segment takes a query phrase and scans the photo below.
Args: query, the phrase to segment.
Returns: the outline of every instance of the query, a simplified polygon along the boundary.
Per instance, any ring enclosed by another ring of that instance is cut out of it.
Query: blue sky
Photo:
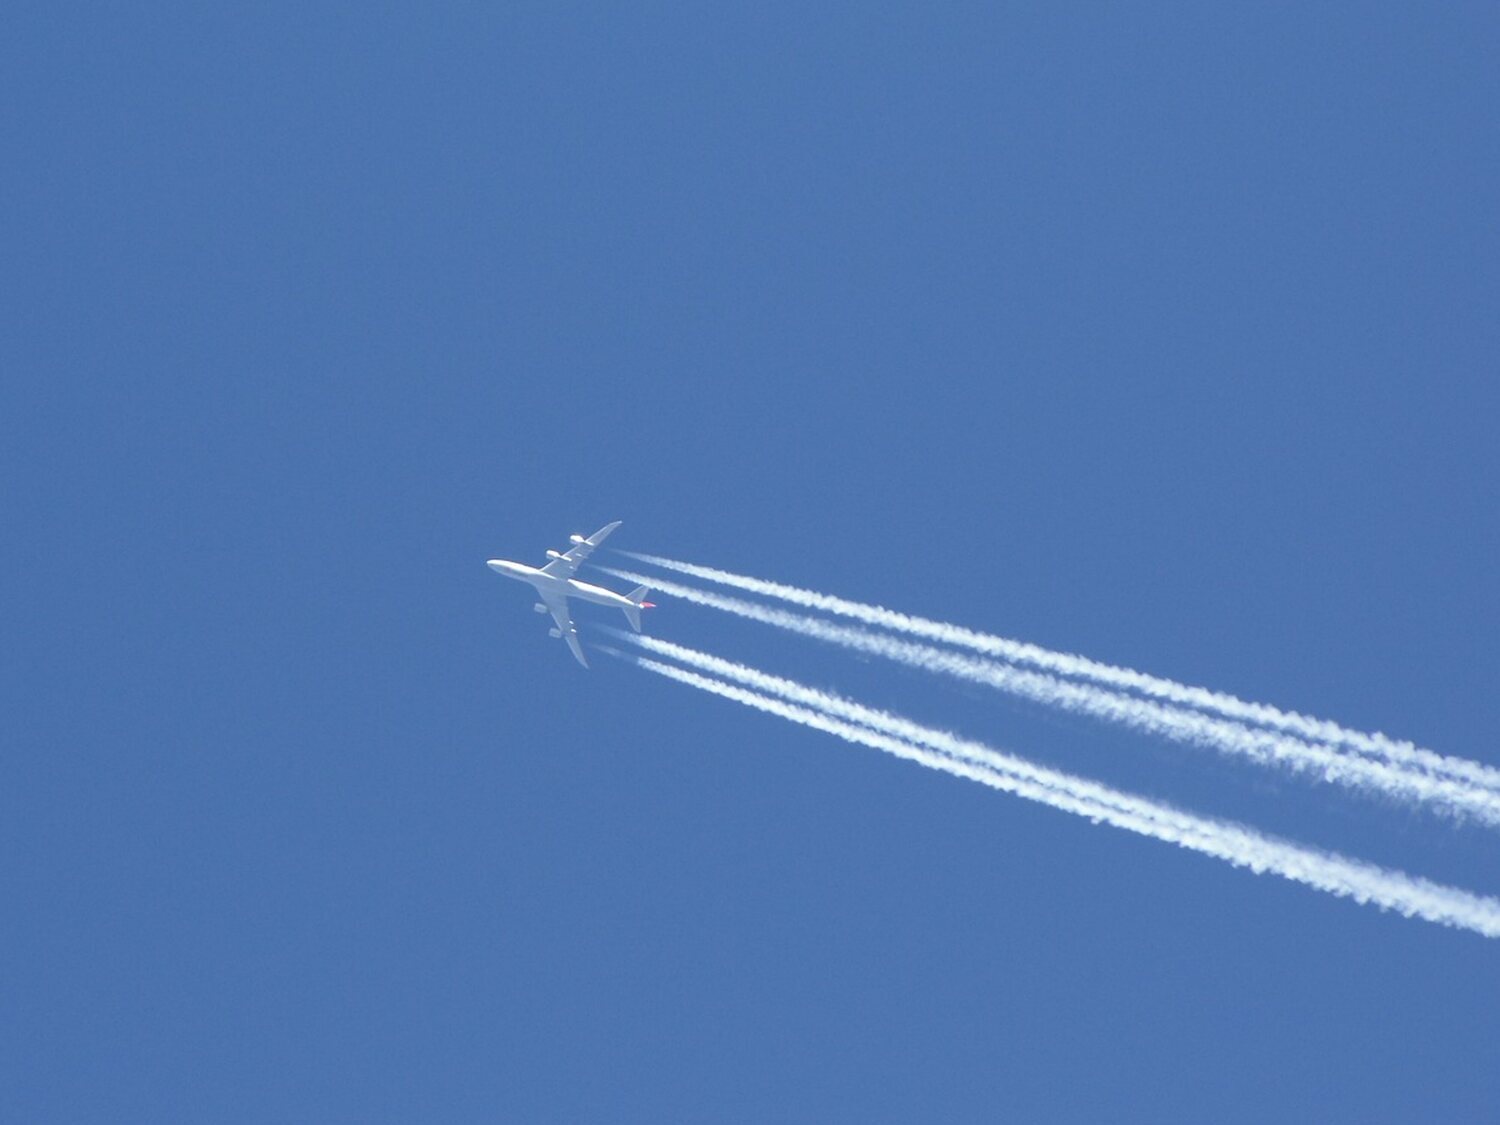
[[[0,1117],[30,1121],[512,1121],[1493,1120],[1500,1107],[1500,947],[1135,838],[839,743],[602,659],[585,675],[485,558],[529,558],[618,517],[617,544],[800,583],[1219,688],[1499,765],[1495,577],[1500,259],[1500,19],[1492,5],[1194,6],[525,7],[269,5],[248,12],[29,5],[6,19],[0,449],[10,553],[5,608]],[[1207,812],[1496,894],[1496,836],[928,681],[663,599],[652,631]]]

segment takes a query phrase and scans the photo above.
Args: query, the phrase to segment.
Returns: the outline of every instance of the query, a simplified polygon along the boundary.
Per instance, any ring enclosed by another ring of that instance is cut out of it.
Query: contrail
[[[1500,771],[1473,761],[1442,755],[1409,742],[1354,730],[1331,722],[1240,699],[1234,696],[1022,642],[797,587],[759,579],[654,555],[620,552],[648,564],[767,597],[981,653],[1063,675],[1130,690],[1230,718],[1285,731],[1301,739],[1343,746],[1364,754],[1500,792]]]
[[[1286,735],[1112,691],[1096,685],[1062,680],[1047,674],[807,616],[605,566],[605,573],[646,584],[663,594],[920,669],[974,682],[1074,713],[1091,716],[1187,744],[1206,747],[1264,764],[1275,764],[1365,792],[1428,806],[1459,819],[1469,816],[1491,826],[1500,826],[1500,794],[1314,744]]]
[[[838,696],[662,639],[605,627],[604,631],[634,645],[799,705],[819,711],[996,772],[1014,775],[1035,784],[1078,796],[1125,812],[1138,813],[1139,800],[1111,788],[1053,770],[989,747]]]
[[[615,654],[641,668],[813,729],[1052,807],[1218,858],[1256,873],[1269,872],[1338,896],[1490,937],[1500,937],[1500,901],[1353,859],[1296,845],[1231,823],[1194,816],[1167,806],[1040,767],[987,748],[983,752],[1007,764],[1002,768],[979,765],[955,755],[974,746],[940,731],[923,730],[929,746],[951,741],[954,757],[828,713],[645,657]],[[822,696],[837,708],[858,706],[739,665],[740,676],[782,683],[786,692],[797,694],[810,703]],[[905,725],[908,721],[870,711],[876,721]]]

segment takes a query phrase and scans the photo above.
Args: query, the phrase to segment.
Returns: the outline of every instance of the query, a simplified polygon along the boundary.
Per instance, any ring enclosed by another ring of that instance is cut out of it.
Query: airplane
[[[640,586],[627,595],[621,595],[573,577],[578,567],[623,521],[614,521],[586,538],[580,534],[570,535],[571,548],[565,552],[547,550],[548,563],[539,568],[500,559],[487,560],[487,566],[503,576],[527,582],[534,586],[540,599],[533,607],[536,613],[550,613],[556,625],[550,631],[550,637],[565,639],[574,656],[585,668],[589,667],[568,609],[567,599],[571,597],[621,609],[635,631],[641,631],[640,610],[654,607],[654,603],[644,600],[649,592],[648,586]]]

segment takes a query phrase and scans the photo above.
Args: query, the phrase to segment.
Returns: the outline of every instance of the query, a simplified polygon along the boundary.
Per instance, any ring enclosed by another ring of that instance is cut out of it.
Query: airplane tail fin
[[[650,592],[648,586],[642,585],[625,596],[632,604],[628,607],[621,607],[632,627],[637,632],[641,632],[640,609],[645,608],[651,608],[653,604],[644,600]]]

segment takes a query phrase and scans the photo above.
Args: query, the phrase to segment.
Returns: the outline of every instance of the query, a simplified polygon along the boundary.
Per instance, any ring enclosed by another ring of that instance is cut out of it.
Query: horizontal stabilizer
[[[652,607],[652,603],[645,600],[650,591],[647,586],[641,585],[625,596],[631,605],[622,609],[635,632],[641,632],[640,609]]]

